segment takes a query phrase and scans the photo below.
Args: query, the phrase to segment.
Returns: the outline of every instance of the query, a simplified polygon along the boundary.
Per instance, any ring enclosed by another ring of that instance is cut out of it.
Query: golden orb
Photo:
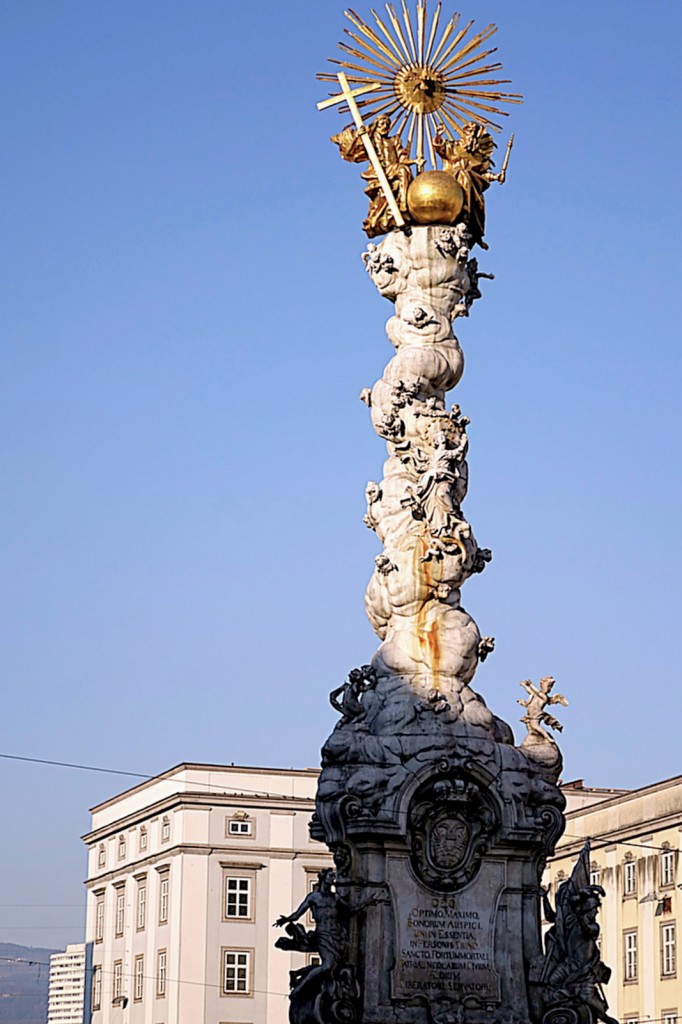
[[[461,212],[464,204],[464,192],[453,176],[443,171],[428,171],[420,174],[409,185],[407,196],[408,210],[415,223],[420,225],[439,224],[452,224]]]

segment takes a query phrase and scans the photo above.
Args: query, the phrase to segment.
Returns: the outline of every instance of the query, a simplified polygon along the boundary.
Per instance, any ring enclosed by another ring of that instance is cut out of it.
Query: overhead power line
[[[18,761],[99,773],[131,777],[149,781],[159,777],[151,774],[60,761],[50,759],[0,753],[0,759]],[[237,790],[230,791],[225,787],[193,780],[182,780],[185,785],[203,788],[210,792],[233,796],[247,795],[278,799],[297,799],[293,795],[274,793],[262,790],[252,790],[241,787]],[[587,836],[564,833],[565,838],[610,844],[631,846],[640,849],[649,849],[661,852],[669,848],[630,840],[617,840],[606,834]],[[170,780],[159,779],[161,782]]]
[[[72,769],[84,771],[131,777],[148,781],[158,778],[158,775],[142,773],[119,769],[114,769],[48,759],[0,753],[0,759],[10,760]],[[283,799],[295,799],[294,795],[273,793],[262,790],[253,790],[240,787],[240,789],[227,793],[227,795],[250,795]],[[185,783],[189,785],[203,788],[216,793],[225,793],[229,787],[217,786],[213,784],[193,780]]]

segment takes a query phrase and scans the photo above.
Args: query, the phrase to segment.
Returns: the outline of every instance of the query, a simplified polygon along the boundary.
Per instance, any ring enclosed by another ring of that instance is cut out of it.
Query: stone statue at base
[[[532,964],[530,973],[531,993],[536,1017],[544,1023],[591,1024],[599,1020],[606,1024],[619,1024],[607,1014],[608,1006],[603,989],[611,977],[611,970],[602,962],[598,941],[600,929],[596,918],[605,892],[600,885],[590,884],[590,845],[588,841],[583,849],[569,879],[560,885],[556,898],[556,906],[552,907],[546,891],[542,893],[545,918],[553,925],[546,934],[545,953]]]

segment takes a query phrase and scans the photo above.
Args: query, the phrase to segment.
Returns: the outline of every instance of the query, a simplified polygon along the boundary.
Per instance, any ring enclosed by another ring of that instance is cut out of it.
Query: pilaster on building
[[[299,905],[332,858],[321,843],[311,840],[308,832],[319,771],[315,769],[294,770],[182,764],[93,808],[92,830],[83,838],[89,847],[86,946],[68,947],[67,952],[80,949],[86,982],[86,1014],[72,1020],[108,1024],[287,1024],[289,971],[305,967],[308,956],[275,950],[273,923],[283,911]],[[576,781],[562,787],[568,802],[566,831],[546,872],[552,902],[560,883],[568,877],[586,838],[591,838],[592,881],[605,889],[600,921],[602,957],[614,970],[606,991],[611,1013],[624,1024],[677,1024],[682,1010],[682,976],[678,968],[678,931],[682,913],[680,834],[682,830],[682,776],[635,790],[592,789]],[[48,1024],[73,1024],[70,1017],[48,1017]]]

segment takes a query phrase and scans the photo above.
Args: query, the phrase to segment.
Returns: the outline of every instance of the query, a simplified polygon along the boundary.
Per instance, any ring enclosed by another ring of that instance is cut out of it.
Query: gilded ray
[[[368,81],[385,81],[391,84],[394,76],[383,73],[371,72],[368,78],[368,69],[362,65],[354,64],[349,61],[343,61],[334,59],[330,59],[330,62],[364,74]]]
[[[380,49],[390,61],[392,65],[399,64],[402,59],[400,53],[392,53],[391,51],[368,25],[364,22],[351,10],[345,12],[346,15],[356,27]],[[344,30],[349,34],[349,30]]]
[[[411,53],[415,62],[421,61],[418,55],[413,31],[409,12],[407,6],[406,0],[402,0],[403,19],[405,24],[407,36],[409,41]]]
[[[426,9],[424,5],[420,0],[417,9],[417,28],[418,50],[418,59],[420,63],[424,64],[425,49],[424,51],[425,37],[425,25]]]
[[[352,47],[345,43],[339,43],[339,49],[360,60],[363,60],[374,67],[379,69],[383,75],[390,76],[395,73],[395,68],[390,66],[386,61],[376,56],[371,56],[362,50]],[[351,33],[347,33],[352,38],[357,38]],[[358,40],[361,46],[363,44]],[[375,51],[372,50],[373,55]]]
[[[435,64],[443,48],[447,42],[450,36],[455,29],[461,17],[459,13],[456,13],[449,21],[444,30],[443,35],[433,56],[429,61],[431,65]]]
[[[456,67],[452,67],[452,74],[455,78],[455,70],[458,74],[468,68],[470,73],[479,73],[479,68],[473,66],[479,64],[481,60],[483,60],[492,54],[498,51],[496,47],[484,52],[484,53],[473,56],[469,60],[457,63]]]
[[[433,68],[439,68],[453,50],[456,47],[460,44],[474,23],[473,20],[466,24],[457,34],[445,51],[441,53],[437,53],[432,62]]]
[[[502,131],[500,121],[509,115],[504,107],[522,102],[520,94],[503,91],[512,82],[498,75],[503,71],[502,63],[491,58],[497,49],[485,44],[498,30],[493,23],[477,32],[472,20],[465,22],[457,12],[445,21],[442,0],[394,0],[384,4],[385,13],[371,9],[371,26],[352,7],[344,12],[352,27],[343,29],[347,40],[339,43],[341,59],[331,59],[331,63],[345,72],[349,85],[356,90],[376,85],[376,89],[354,104],[368,126],[382,115],[392,119],[391,132],[398,135],[419,172],[428,165],[435,169],[438,158],[432,142],[440,124],[451,138],[460,138],[467,122],[476,122],[489,131]],[[320,80],[334,84],[338,81],[337,74],[325,73],[318,76]],[[347,116],[350,111],[348,104],[341,103],[337,109]]]
[[[490,26],[489,29],[477,35],[460,50],[447,59],[451,51],[451,47],[442,57],[437,66],[438,70],[445,72],[461,63],[463,57],[479,46],[498,30],[496,26]],[[488,52],[495,52],[496,48]]]
[[[387,3],[385,6],[395,33],[399,41],[405,57],[408,63],[410,62],[412,58],[406,42],[397,16],[391,4]]]
[[[365,59],[365,52],[373,55],[373,59],[390,73],[395,73],[397,60],[392,58],[390,52],[387,54],[378,47],[373,46],[348,29],[344,29],[345,34],[355,42],[361,49],[360,51]],[[344,49],[348,44],[339,43],[339,48]]]
[[[391,35],[389,30],[376,12],[372,9],[372,13],[376,21],[378,26],[385,36],[390,44],[397,57],[398,61],[401,65],[404,64],[405,57],[401,52],[399,47]]]
[[[428,64],[430,62],[431,54],[435,40],[439,24],[442,2],[439,0],[433,19],[428,45],[424,59],[424,63]],[[424,8],[425,14],[426,16],[426,8]]]

